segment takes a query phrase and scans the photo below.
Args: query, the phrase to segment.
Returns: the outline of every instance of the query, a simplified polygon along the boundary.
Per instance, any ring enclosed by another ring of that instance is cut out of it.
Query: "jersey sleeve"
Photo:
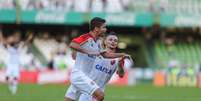
[[[122,58],[119,60],[119,64],[120,68],[124,68],[125,60],[126,59]]]
[[[90,37],[89,35],[85,34],[83,35],[82,35],[78,37],[73,39],[72,42],[74,42],[80,45],[81,45],[87,42]]]
[[[125,60],[124,58],[118,58],[117,60],[117,64],[116,64],[118,68],[124,68]]]
[[[116,72],[119,76],[121,79],[123,77],[124,73],[124,65],[125,59],[124,58],[120,58],[118,61],[118,68]],[[123,72],[123,76],[122,74]]]

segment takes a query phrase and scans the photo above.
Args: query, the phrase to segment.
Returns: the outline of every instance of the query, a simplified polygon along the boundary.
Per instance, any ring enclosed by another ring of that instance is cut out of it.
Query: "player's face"
[[[107,31],[106,24],[105,22],[104,24],[102,24],[98,29],[97,27],[97,31],[95,32],[97,32],[97,36],[101,36]]]
[[[13,36],[11,37],[14,37],[14,40],[16,43],[20,41],[21,36],[19,32],[15,32]]]
[[[114,49],[117,48],[118,44],[118,37],[114,35],[110,35],[106,37],[105,43],[106,47]]]

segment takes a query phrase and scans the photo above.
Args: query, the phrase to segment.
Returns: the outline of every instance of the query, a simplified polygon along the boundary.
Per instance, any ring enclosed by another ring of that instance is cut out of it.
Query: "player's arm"
[[[124,53],[112,53],[104,51],[100,53],[102,54],[101,55],[105,58],[115,58],[126,57],[130,57],[128,54]]]
[[[82,48],[80,44],[75,42],[71,42],[70,44],[70,48],[71,48],[76,51],[78,51],[85,54],[94,55],[99,55],[101,53],[87,51],[86,49]]]
[[[72,50],[81,52],[82,53],[88,54],[87,53],[87,51],[86,50],[82,48],[80,44],[75,42],[71,42],[69,46],[71,46],[69,47],[73,49]]]
[[[4,38],[3,34],[4,33],[0,32],[0,45],[1,45],[6,48],[8,47],[8,44]]]
[[[124,61],[125,57],[123,57],[119,59],[118,63],[117,74],[118,74],[120,78],[124,78],[123,77],[125,73],[124,68]]]
[[[0,43],[3,43],[3,36],[1,31],[0,34]]]
[[[34,36],[33,33],[28,33],[28,37],[27,38],[21,47],[23,47],[27,45],[32,41],[33,41]]]
[[[72,59],[75,60],[76,58],[76,53],[78,53],[74,50],[72,50],[72,54],[70,55],[72,55]]]
[[[95,52],[91,52],[81,47],[82,45],[87,44],[89,37],[83,35],[81,36],[80,36],[76,38],[74,38],[71,42],[69,46],[71,46],[69,47],[76,51],[86,54],[93,55],[99,55],[100,53]]]
[[[0,30],[0,44],[5,45],[5,40],[3,36],[3,34]]]

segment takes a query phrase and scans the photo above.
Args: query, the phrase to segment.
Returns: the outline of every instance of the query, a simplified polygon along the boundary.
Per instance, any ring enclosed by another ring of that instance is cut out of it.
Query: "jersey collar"
[[[93,38],[94,41],[98,40],[96,39],[98,38],[92,35],[93,32],[89,32],[88,35],[92,38]]]

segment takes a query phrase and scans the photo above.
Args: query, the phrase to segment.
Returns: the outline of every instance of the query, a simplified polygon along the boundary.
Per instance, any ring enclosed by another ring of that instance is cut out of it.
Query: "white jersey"
[[[20,65],[20,53],[18,49],[19,48],[11,47],[9,46],[7,49],[8,54],[7,63],[5,64],[14,65]]]
[[[76,57],[75,63],[74,67],[72,71],[80,71],[80,70],[85,74],[87,75],[91,70],[93,64],[96,57],[97,56],[94,56],[86,54],[79,52],[77,52]],[[91,35],[87,33],[88,34],[84,34],[79,37],[72,40],[72,42],[74,42],[80,44],[80,46],[84,49],[88,51],[97,52],[99,52],[101,48],[100,44],[99,42],[94,40],[94,39]]]
[[[20,63],[20,54],[18,48],[13,47],[9,47],[7,48],[8,56],[8,57],[6,61],[6,67],[7,67],[6,71],[6,75],[10,77],[12,76],[15,77],[19,77],[19,75],[20,69],[19,71]]]
[[[99,88],[97,85],[98,84],[92,83],[95,82],[88,77],[88,76],[91,70],[96,57],[96,56],[85,54],[77,51],[76,56],[76,58],[74,68],[72,68],[71,76],[70,79],[72,86],[71,85],[68,91],[67,91],[65,96],[70,97],[74,96],[73,98],[75,98],[75,96],[80,96],[78,92],[85,93],[91,95],[93,94],[95,90]],[[90,34],[84,34],[77,38],[75,38],[71,41],[74,42],[78,44],[84,49],[88,51],[97,52],[99,52],[101,48],[99,42],[94,39]],[[71,89],[72,88],[74,89]]]
[[[106,84],[110,79],[117,69],[118,65],[118,58],[112,59],[107,59],[100,56],[98,57],[97,57],[94,63],[91,71],[89,75],[90,78],[95,81],[98,86],[102,89],[104,90],[104,88]]]

